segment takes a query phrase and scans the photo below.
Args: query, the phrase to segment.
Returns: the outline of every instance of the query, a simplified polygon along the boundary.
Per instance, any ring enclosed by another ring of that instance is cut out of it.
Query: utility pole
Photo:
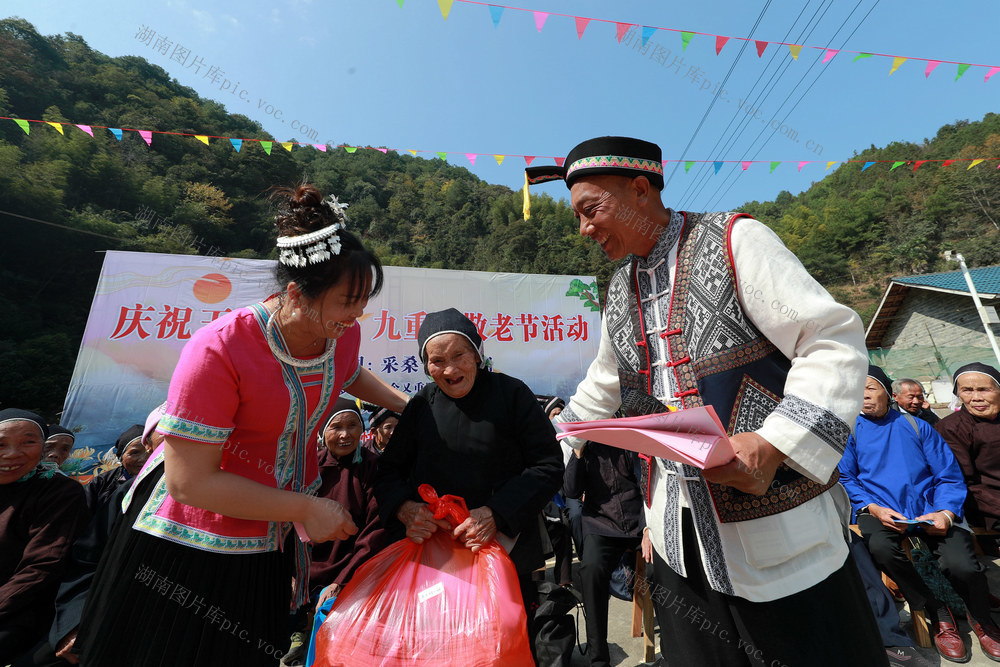
[[[947,261],[955,261],[959,263],[962,272],[985,330],[987,336],[998,364],[1000,364],[1000,348],[994,335],[985,308],[980,299],[977,291],[963,257],[961,253],[954,253],[951,251],[945,251],[944,256]]]

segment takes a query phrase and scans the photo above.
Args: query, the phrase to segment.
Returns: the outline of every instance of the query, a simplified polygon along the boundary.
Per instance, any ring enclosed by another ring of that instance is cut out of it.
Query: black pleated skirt
[[[86,667],[275,666],[286,649],[292,573],[290,557],[282,552],[240,555],[220,554],[184,546],[132,529],[137,516],[163,473],[163,465],[138,485],[127,514],[120,516],[100,561],[84,610],[76,645],[82,651],[81,662]]]

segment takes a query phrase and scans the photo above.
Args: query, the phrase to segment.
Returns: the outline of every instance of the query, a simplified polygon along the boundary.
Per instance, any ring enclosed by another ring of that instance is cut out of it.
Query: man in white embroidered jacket
[[[562,167],[537,167],[527,170],[530,184],[565,178],[582,234],[599,243],[610,260],[625,260],[610,280],[598,356],[557,422],[610,418],[621,405],[630,416],[711,404],[728,430],[737,458],[727,465],[705,471],[663,459],[645,459],[643,484],[647,530],[643,552],[654,565],[654,597],[661,635],[661,650],[668,665],[886,665],[886,658],[857,569],[850,558],[833,493],[842,493],[834,475],[859,409],[867,366],[860,318],[852,310],[835,302],[768,227],[742,214],[677,212],[664,207],[661,153],[657,145],[627,137],[602,137],[583,142],[570,152]]]

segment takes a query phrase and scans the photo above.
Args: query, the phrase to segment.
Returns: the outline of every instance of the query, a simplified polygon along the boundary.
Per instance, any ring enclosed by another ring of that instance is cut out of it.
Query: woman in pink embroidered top
[[[196,332],[183,350],[170,384],[166,409],[157,430],[165,436],[164,446],[152,455],[123,503],[125,510],[99,566],[84,613],[77,642],[84,665],[142,667],[158,665],[273,665],[284,651],[289,608],[306,602],[305,585],[292,590],[292,581],[308,583],[308,554],[292,528],[293,522],[315,542],[346,538],[358,531],[349,514],[337,502],[313,496],[320,483],[314,442],[342,389],[375,404],[401,412],[407,397],[359,366],[360,318],[368,301],[383,286],[380,261],[345,229],[344,204],[323,197],[313,186],[276,190],[279,259],[275,273],[285,292],[226,315]]]

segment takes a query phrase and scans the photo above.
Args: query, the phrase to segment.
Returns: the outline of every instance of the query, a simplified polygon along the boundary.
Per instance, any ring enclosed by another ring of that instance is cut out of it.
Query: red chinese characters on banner
[[[500,342],[514,342],[516,339],[526,343],[539,338],[546,342],[587,341],[589,337],[589,323],[580,314],[569,317],[559,314],[550,315],[546,314],[520,313],[516,315],[497,313],[492,316],[483,313],[471,312],[465,314],[475,325],[484,340],[493,339]],[[416,340],[420,324],[426,315],[425,311],[407,314],[402,318],[406,322],[405,333],[401,334],[397,324],[397,317],[385,308],[373,319],[377,324],[377,330],[371,340],[387,339],[392,341],[405,340]],[[521,329],[521,335],[517,336],[514,331],[515,326]]]
[[[190,339],[192,333],[189,327],[194,312],[191,308],[174,306],[165,304],[159,312],[155,306],[147,306],[137,303],[133,307],[121,306],[117,323],[114,332],[109,336],[109,340],[118,340],[135,336],[143,340],[150,337],[159,340],[173,339],[180,340]],[[202,319],[201,324],[208,324],[232,309],[227,308],[222,310],[204,310],[200,312],[208,315],[210,319]]]

